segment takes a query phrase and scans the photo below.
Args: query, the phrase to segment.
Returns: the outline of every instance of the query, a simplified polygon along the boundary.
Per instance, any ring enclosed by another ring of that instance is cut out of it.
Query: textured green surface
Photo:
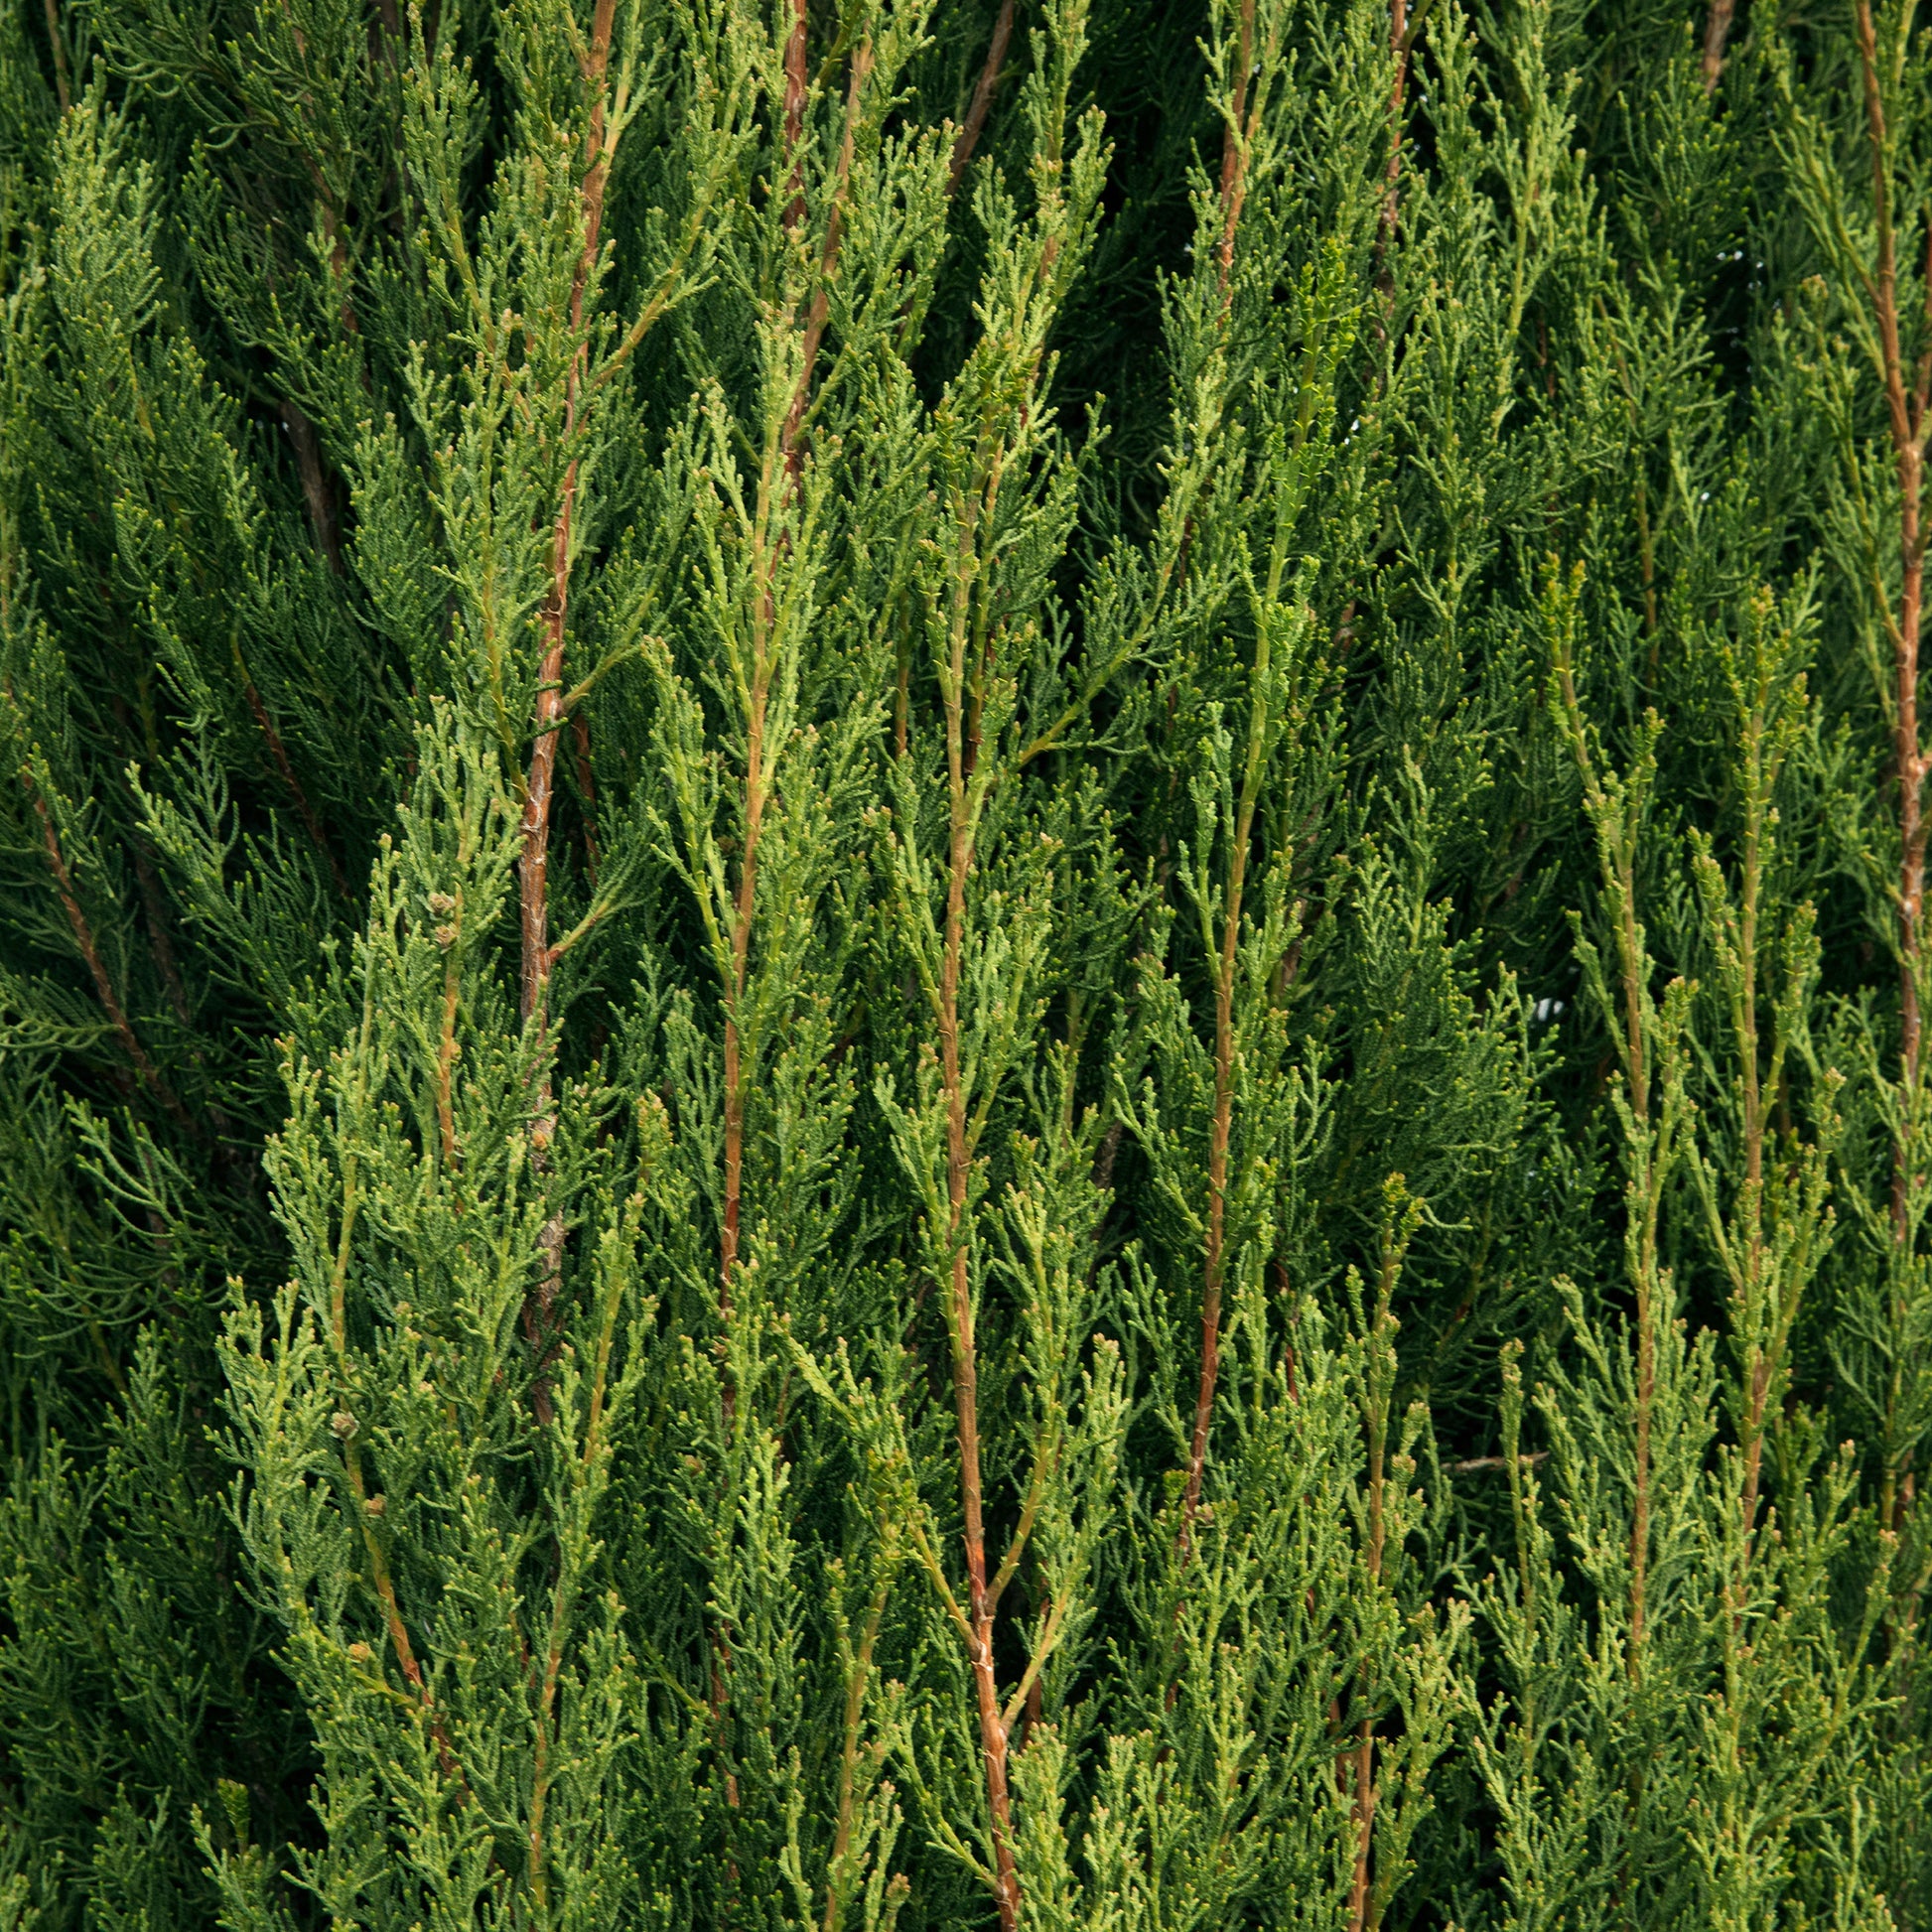
[[[1932,49],[1900,7],[1758,0],[1731,23],[1677,0],[11,0],[0,42],[0,1932],[474,1928],[1932,1928],[1925,1464],[1932,1428],[1932,1098],[1910,1018],[1932,991],[1915,895],[1917,475],[1932,368]]]

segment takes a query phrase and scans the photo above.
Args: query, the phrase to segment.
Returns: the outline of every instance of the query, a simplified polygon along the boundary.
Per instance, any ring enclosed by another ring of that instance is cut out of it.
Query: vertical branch
[[[542,611],[544,645],[537,681],[533,745],[525,780],[518,866],[520,939],[519,1011],[522,1022],[547,1034],[547,991],[554,958],[548,940],[548,847],[559,732],[564,725],[563,676],[578,460],[573,451],[567,460],[551,545],[551,586]],[[572,450],[580,430],[580,399],[589,351],[583,329],[584,301],[598,257],[604,193],[610,159],[606,136],[606,99],[615,0],[597,0],[591,41],[580,62],[591,102],[585,172],[579,187],[579,209],[584,238],[572,279],[568,311],[575,344],[565,382],[563,445]],[[540,1236],[543,1277],[524,1309],[525,1333],[538,1362],[532,1400],[538,1422],[548,1425],[553,1412],[544,1370],[561,1277],[564,1225],[561,1213],[549,1217]],[[540,1177],[547,1171],[556,1126],[548,1069],[543,1072],[531,1139],[533,1167]]]
[[[808,95],[807,47],[807,0],[791,0],[792,21],[787,40],[784,61],[785,83],[783,109],[785,153],[792,159],[787,185],[789,198],[781,219],[784,227],[789,231],[804,215],[802,139],[804,111]]]
[[[443,1772],[462,1793],[468,1790],[432,1693],[416,1656],[376,1525],[384,1510],[384,1497],[370,1493],[361,1460],[358,1421],[348,1407],[351,1381],[346,1334],[346,1280],[359,1204],[359,1170],[356,1154],[345,1149],[342,1167],[343,1207],[330,1288],[330,1340],[334,1358],[340,1407],[331,1419],[331,1429],[341,1447],[354,1513],[391,1648],[428,1724]]]
[[[775,581],[790,540],[785,517],[803,472],[801,437],[829,311],[829,284],[837,266],[860,105],[874,56],[870,37],[862,39],[852,55],[843,134],[826,229],[811,298],[793,317],[799,332],[799,373],[783,419],[768,428],[752,526],[752,642],[746,692],[746,741],[739,875],[729,907],[729,972],[723,992],[723,1191],[719,1237],[719,1317],[725,1340],[722,1403],[728,1424],[737,1414],[738,1391],[729,1349],[742,1241],[746,1111],[754,1069],[748,1062],[743,1021],[758,903],[758,866],[762,820],[771,796],[775,749],[767,739],[767,711],[781,650]],[[789,232],[805,216],[803,118],[808,95],[805,0],[797,0],[785,53],[784,139],[793,160],[781,224]],[[712,1632],[711,1714],[721,1758],[725,1758],[733,1648],[730,1626],[722,1619]],[[725,1793],[730,1810],[738,1809],[738,1781],[726,1758]],[[738,1864],[728,1861],[728,1879],[736,1891]]]
[[[890,1567],[885,1567],[874,1592],[856,1654],[848,1654],[848,1677],[834,1838],[828,1867],[827,1899],[822,1932],[840,1932],[844,1906],[858,1872],[852,1869],[851,1845],[856,1802],[861,1725],[874,1656],[890,1590]],[[841,1648],[848,1642],[841,1633]]]
[[[1201,1316],[1201,1360],[1178,1543],[1183,1557],[1189,1552],[1193,1524],[1198,1511],[1218,1369],[1220,1317],[1225,1269],[1225,1208],[1233,1098],[1234,1042],[1233,998],[1243,893],[1266,740],[1271,626],[1267,610],[1258,623],[1246,760],[1230,843],[1221,934],[1215,976],[1215,1088],[1209,1152],[1208,1200]],[[1263,102],[1258,88],[1252,115],[1244,126],[1249,72],[1254,61],[1255,0],[1243,0],[1238,33],[1238,69],[1224,141],[1220,195],[1222,225],[1218,252],[1219,320],[1224,330],[1230,319],[1234,249],[1246,190],[1248,161]],[[1270,587],[1271,597],[1279,577],[1278,565]]]
[[[1001,1932],[1018,1932],[1022,1898],[1014,1850],[1008,1777],[1009,1731],[999,1697],[993,1642],[998,1587],[988,1587],[975,1324],[970,1262],[970,1201],[973,1149],[961,1048],[960,1004],[968,881],[974,867],[979,817],[997,774],[981,757],[980,712],[988,646],[974,621],[980,524],[994,509],[1004,449],[988,425],[981,430],[981,473],[955,494],[956,533],[946,652],[937,667],[945,725],[948,830],[946,905],[935,1012],[945,1123],[948,1259],[944,1311],[951,1356],[968,1600],[960,1619],[973,1684],[995,1862],[993,1881]]]
[[[1758,1502],[1765,1418],[1774,1367],[1774,1351],[1766,1347],[1761,1324],[1766,1263],[1763,1187],[1763,1150],[1768,1111],[1761,1096],[1756,960],[1769,787],[1764,756],[1766,680],[1762,661],[1754,667],[1753,701],[1744,719],[1745,825],[1742,849],[1735,1031],[1738,1038],[1745,1168],[1739,1204],[1745,1221],[1743,1300],[1749,1337],[1745,1360],[1744,1478],[1739,1510],[1743,1563],[1748,1564]]]
[[[68,56],[60,25],[57,0],[43,0],[45,20],[54,64],[57,101],[62,115],[69,110],[70,103],[70,81]]]
[[[954,144],[949,171],[948,193],[955,193],[983,132],[993,98],[1003,73],[1014,21],[1014,0],[1002,0],[987,58],[973,95],[965,122]]]
[[[1633,1683],[1641,1679],[1646,1627],[1650,1508],[1650,1444],[1655,1392],[1658,1243],[1669,1120],[1653,1121],[1646,958],[1636,915],[1635,866],[1645,773],[1607,788],[1591,757],[1577,690],[1571,648],[1576,594],[1574,590],[1557,628],[1554,666],[1560,719],[1579,767],[1587,812],[1595,834],[1602,885],[1614,922],[1624,1035],[1619,1046],[1628,1093],[1631,1173],[1627,1191],[1635,1224],[1631,1271],[1636,1307],[1636,1389],[1628,1671]]]
[[[870,37],[858,44],[851,59],[844,128],[815,287],[800,319],[800,368],[791,399],[761,471],[754,523],[753,649],[749,676],[742,854],[730,924],[731,966],[725,1002],[724,1068],[724,1189],[720,1243],[720,1313],[729,1325],[741,1237],[745,1107],[749,1075],[744,1063],[741,1020],[757,906],[757,860],[762,817],[769,797],[772,754],[765,736],[766,715],[778,651],[774,578],[788,542],[783,519],[802,473],[803,451],[800,440],[829,312],[829,282],[836,271],[863,92],[874,60]],[[803,129],[791,119],[794,109],[802,117],[806,51],[801,8],[787,50],[787,139],[796,153]],[[805,211],[801,159],[792,176],[794,195],[782,217],[789,228]],[[726,1386],[728,1411],[734,1397]]]
[[[870,36],[860,40],[851,58],[845,118],[817,283],[807,310],[803,334],[800,371],[782,431],[781,446],[790,479],[795,483],[804,462],[800,434],[810,398],[824,331],[829,315],[829,291],[840,251],[861,101],[874,59]],[[797,206],[802,209],[802,191]]]
[[[1418,1204],[1404,1199],[1402,1175],[1391,1175],[1388,1186],[1389,1219],[1385,1222],[1374,1311],[1368,1335],[1364,1413],[1368,1450],[1368,1539],[1365,1562],[1372,1592],[1380,1588],[1386,1541],[1386,1466],[1389,1408],[1396,1367],[1393,1344],[1392,1296],[1419,1213]],[[1377,1800],[1373,1701],[1375,1686],[1370,1663],[1365,1660],[1357,1690],[1365,1709],[1358,1724],[1352,1770],[1355,1849],[1349,1907],[1349,1932],[1374,1932],[1379,1913],[1370,1888],[1371,1855]]]
[[[1877,271],[1869,284],[1879,339],[1888,422],[1900,494],[1901,591],[1898,612],[1890,623],[1894,652],[1894,765],[1900,845],[1898,893],[1900,1017],[1898,1132],[1894,1143],[1891,1211],[1893,1245],[1893,1329],[1904,1327],[1904,1274],[1912,1258],[1912,1155],[1921,1097],[1922,1028],[1920,980],[1927,825],[1922,806],[1927,763],[1919,744],[1918,683],[1925,541],[1920,515],[1928,378],[1922,363],[1912,393],[1907,392],[1898,313],[1896,248],[1887,154],[1888,138],[1870,0],[1857,0],[1856,15],[1873,189]],[[1882,1519],[1896,1527],[1898,1473],[1893,1446],[1900,1395],[1901,1353],[1895,1347],[1887,1403]]]
[[[286,749],[255,683],[242,666],[237,650],[236,663],[242,677],[244,700],[261,734],[274,766],[315,849],[327,864],[340,897],[346,900],[353,898],[344,868],[328,842],[318,816],[288,758]]]
[[[330,481],[324,466],[315,427],[305,412],[292,399],[284,398],[280,406],[280,415],[297,461],[298,474],[316,541],[333,576],[344,577],[345,569],[340,522]]]
[[[743,807],[743,849],[731,926],[731,978],[726,1006],[724,1044],[724,1194],[720,1239],[720,1317],[727,1330],[731,1323],[733,1287],[738,1267],[742,1202],[746,1086],[740,1019],[748,976],[750,944],[755,913],[759,836],[767,795],[764,728],[771,666],[768,639],[770,597],[767,574],[761,569],[747,727],[747,760]],[[728,1375],[725,1396],[728,1414],[733,1404],[733,1389]]]
[[[40,825],[48,866],[79,952],[93,982],[97,998],[141,1081],[178,1124],[192,1131],[193,1125],[183,1105],[159,1071],[134,1031],[112,983],[91,927],[79,902],[49,807],[33,779],[31,767],[24,767],[21,775]]]
[[[1724,70],[1726,43],[1734,12],[1734,0],[1713,0],[1707,19],[1702,59],[1703,85],[1707,95],[1714,93]]]
[[[1002,1932],[1018,1932],[1021,1893],[1013,1848],[1007,1769],[1008,1737],[1000,1707],[992,1645],[994,1615],[988,1589],[978,1410],[977,1360],[966,1225],[971,1165],[960,1043],[959,995],[964,937],[966,882],[973,866],[976,814],[965,718],[965,626],[963,615],[955,620],[950,668],[943,695],[946,715],[950,817],[948,879],[938,1019],[945,1106],[950,1264],[948,1309],[969,1595],[969,1661],[974,1683],[996,1863],[996,1894]]]
[[[528,1885],[537,1914],[545,1914],[549,1900],[548,1860],[545,1837],[547,1799],[555,1777],[551,1756],[557,1722],[557,1708],[572,1594],[580,1571],[574,1555],[581,1543],[559,1537],[559,1551],[533,1739],[531,1797],[527,1838],[529,1853]],[[605,1287],[583,1443],[575,1467],[579,1511],[588,1509],[601,1489],[602,1432],[614,1336],[621,1299],[621,1275],[614,1268]],[[580,1529],[588,1525],[588,1515],[579,1515]]]
[[[1258,628],[1246,761],[1230,841],[1219,952],[1215,977],[1215,1089],[1209,1152],[1208,1202],[1201,1315],[1201,1365],[1190,1446],[1179,1542],[1186,1553],[1199,1504],[1218,1368],[1219,1336],[1225,1269],[1225,1213],[1236,1042],[1233,1007],[1244,887],[1269,726],[1270,626],[1266,614]]]
[[[437,1103],[441,1149],[445,1168],[453,1175],[458,1163],[453,1100],[454,1069],[458,1055],[456,1029],[460,988],[458,942],[461,932],[463,907],[461,892],[453,897],[432,898],[432,912],[447,912],[448,920],[436,929],[435,936],[445,955],[445,982],[437,1064]]]
[[[1389,106],[1389,152],[1385,170],[1383,206],[1378,223],[1376,250],[1378,264],[1385,264],[1387,248],[1394,242],[1400,215],[1400,185],[1404,107],[1409,64],[1413,42],[1407,0],[1392,0],[1390,38],[1393,63]],[[1387,270],[1385,265],[1381,271],[1386,284]],[[1419,26],[1422,12],[1419,7],[1416,18]]]

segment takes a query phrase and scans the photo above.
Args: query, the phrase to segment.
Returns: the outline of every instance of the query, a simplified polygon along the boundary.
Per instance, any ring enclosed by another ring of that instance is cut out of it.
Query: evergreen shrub
[[[0,42],[0,1932],[1229,1928],[1932,1928],[1932,1087],[1921,645],[1932,404],[1932,39],[1907,0],[11,0]]]

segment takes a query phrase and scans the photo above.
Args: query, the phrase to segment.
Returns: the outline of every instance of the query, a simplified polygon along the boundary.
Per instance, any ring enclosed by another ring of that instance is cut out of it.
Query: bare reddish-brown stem
[[[524,789],[519,866],[519,906],[522,948],[520,991],[521,1019],[545,1029],[548,981],[553,963],[548,941],[547,912],[548,836],[554,788],[557,740],[562,724],[562,680],[572,513],[578,466],[573,458],[567,469],[552,547],[552,590],[544,611],[545,648],[540,666],[536,706],[536,734]],[[524,1306],[524,1332],[538,1363],[531,1400],[538,1422],[548,1425],[553,1415],[545,1371],[561,1279],[564,1226],[560,1213],[547,1219],[538,1240],[542,1255],[540,1282]],[[546,1172],[556,1129],[548,1071],[542,1077],[531,1141],[533,1165],[539,1174]]]
[[[1218,1369],[1219,1332],[1225,1270],[1225,1203],[1232,1110],[1233,1052],[1232,995],[1248,841],[1252,831],[1252,802],[1238,821],[1230,867],[1228,896],[1215,982],[1215,1068],[1214,1111],[1210,1135],[1208,1181],[1208,1211],[1201,1313],[1201,1361],[1179,1539],[1183,1550],[1188,1548],[1199,1505]]]
[[[973,863],[974,839],[969,805],[967,753],[956,686],[948,701],[948,755],[952,810],[947,902],[938,1022],[946,1102],[947,1173],[952,1253],[949,1289],[955,1406],[969,1591],[969,1660],[975,1688],[985,1776],[996,1856],[996,1894],[1002,1932],[1017,1932],[1021,1893],[1013,1851],[1007,1766],[1008,1735],[1000,1705],[992,1646],[995,1603],[988,1590],[977,1400],[977,1359],[965,1225],[971,1164],[959,1043],[958,999],[963,943],[966,882]]]
[[[970,103],[966,119],[954,144],[949,173],[948,193],[955,192],[982,135],[993,98],[1003,73],[1014,21],[1014,0],[1002,0],[987,58]]]
[[[1392,0],[1390,42],[1394,58],[1389,107],[1389,154],[1385,169],[1384,201],[1379,220],[1376,251],[1378,262],[1383,259],[1395,236],[1400,214],[1400,184],[1404,106],[1411,49],[1407,0]]]
[[[792,0],[792,21],[784,57],[785,86],[783,108],[785,150],[792,162],[787,184],[789,198],[782,218],[784,227],[792,229],[803,216],[803,117],[808,94],[807,46],[807,0]]]
[[[535,712],[536,733],[524,788],[519,867],[519,904],[521,940],[520,1016],[526,1022],[541,1015],[552,964],[547,935],[547,873],[549,828],[554,792],[558,733],[564,721],[562,702],[566,615],[571,564],[570,543],[577,470],[574,460],[566,469],[561,505],[552,537],[552,587],[543,610],[544,650],[540,663]]]
[[[1894,760],[1900,840],[1899,932],[1901,1129],[1895,1138],[1891,1209],[1893,1242],[1902,1251],[1911,1240],[1912,1144],[1922,1073],[1922,1018],[1918,984],[1922,936],[1927,825],[1922,805],[1927,762],[1920,746],[1917,714],[1920,635],[1926,539],[1920,516],[1928,396],[1932,388],[1932,350],[1922,357],[1908,393],[1900,336],[1895,236],[1886,153],[1887,133],[1870,0],[1858,0],[1856,14],[1872,172],[1877,259],[1870,289],[1879,334],[1888,423],[1900,492],[1901,593],[1896,619],[1888,619],[1894,650]],[[1897,1469],[1886,1467],[1880,1516],[1895,1524],[1898,1508]],[[1887,1435],[1899,1388],[1896,1369],[1888,1399]],[[1932,276],[1927,279],[1928,322],[1932,322]]]
[[[1913,394],[1907,393],[1898,316],[1895,247],[1886,157],[1886,125],[1878,77],[1874,28],[1868,0],[1859,0],[1857,14],[1873,181],[1877,259],[1872,291],[1882,356],[1888,422],[1900,491],[1901,596],[1893,632],[1895,695],[1894,752],[1901,847],[1899,892],[1901,1024],[1900,1029],[1901,1077],[1908,1096],[1917,1090],[1922,1048],[1922,1022],[1916,977],[1921,938],[1927,825],[1921,808],[1926,765],[1918,741],[1917,690],[1925,542],[1920,523],[1926,382],[1923,368]],[[1902,1136],[1895,1150],[1892,1209],[1894,1238],[1902,1242],[1908,1233],[1909,1151]]]
[[[555,958],[548,940],[548,848],[559,735],[565,723],[563,677],[578,460],[573,455],[566,465],[551,546],[551,588],[542,612],[544,646],[538,672],[532,752],[525,780],[518,870],[521,948],[519,1002],[522,1021],[545,1029],[548,983]],[[606,138],[606,91],[616,0],[597,0],[591,40],[580,61],[592,104],[579,200],[584,238],[572,282],[568,314],[577,345],[566,378],[563,439],[567,449],[576,442],[589,347],[583,332],[584,301],[599,253],[603,202],[610,161]],[[560,1289],[564,1227],[561,1214],[551,1216],[540,1235],[542,1279],[524,1307],[524,1330],[539,1364],[531,1400],[538,1420],[547,1425],[553,1413],[544,1369],[553,1338],[555,1303]],[[539,1175],[546,1171],[556,1127],[549,1076],[544,1073],[532,1133],[532,1164]]]
[[[1253,62],[1255,0],[1243,0],[1239,23],[1237,71],[1224,139],[1220,191],[1222,229],[1218,250],[1219,284],[1224,313],[1231,298],[1231,282],[1236,234],[1246,193],[1248,156],[1255,128],[1244,123],[1248,83]]]

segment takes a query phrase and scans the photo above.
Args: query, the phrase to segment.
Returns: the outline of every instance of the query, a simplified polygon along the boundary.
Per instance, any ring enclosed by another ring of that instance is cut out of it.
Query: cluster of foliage
[[[0,38],[0,1932],[475,1928],[1505,1929],[1932,1927],[1932,1082],[1920,652],[1932,405],[1932,38],[1896,0],[15,0]]]

